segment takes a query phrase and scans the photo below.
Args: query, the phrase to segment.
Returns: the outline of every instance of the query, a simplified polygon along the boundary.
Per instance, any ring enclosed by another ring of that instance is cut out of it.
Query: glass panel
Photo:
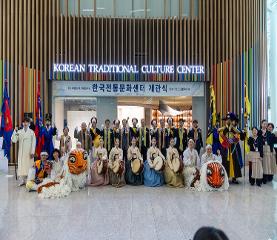
[[[132,15],[134,17],[140,17],[144,18],[145,16],[145,1],[143,0],[133,0],[133,4]]]
[[[84,16],[92,16],[94,13],[94,1],[92,0],[80,0],[80,14]]]
[[[115,0],[115,9],[116,13],[115,13],[117,17],[132,17],[132,0]]]
[[[113,0],[97,0],[96,3],[96,15],[99,16],[113,16]]]
[[[170,16],[179,16],[179,0],[171,0],[170,3]]]
[[[68,14],[71,15],[78,15],[78,2],[75,0],[68,0]]]
[[[198,15],[199,5],[199,1],[198,0],[194,0],[194,16],[197,17]]]
[[[190,15],[190,0],[183,0],[182,7],[182,16],[189,17]]]
[[[148,17],[164,17],[164,0],[148,0],[147,5],[147,13]]]

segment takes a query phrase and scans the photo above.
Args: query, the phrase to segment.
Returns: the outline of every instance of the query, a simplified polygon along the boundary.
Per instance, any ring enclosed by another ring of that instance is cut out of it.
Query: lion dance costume
[[[42,185],[38,188],[39,198],[59,198],[68,196],[72,191],[77,191],[84,188],[87,182],[87,175],[89,167],[88,153],[82,149],[75,149],[70,152],[66,161],[65,160],[64,169],[62,175],[57,177],[54,181],[45,183],[47,184]]]

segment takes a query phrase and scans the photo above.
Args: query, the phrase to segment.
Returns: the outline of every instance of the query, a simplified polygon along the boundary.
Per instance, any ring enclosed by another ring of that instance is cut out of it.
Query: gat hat
[[[225,117],[222,118],[222,120],[226,121],[227,120],[231,120],[231,116],[229,112],[228,112]]]
[[[33,119],[33,113],[31,112],[25,112],[24,115],[24,120],[26,118]]]
[[[40,153],[40,156],[49,156],[47,152],[44,151]]]
[[[46,113],[45,116],[45,120],[47,121],[51,121],[52,119],[52,114],[50,113]]]

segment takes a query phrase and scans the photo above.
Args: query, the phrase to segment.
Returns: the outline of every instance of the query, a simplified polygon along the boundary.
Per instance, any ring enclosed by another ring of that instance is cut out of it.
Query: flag
[[[211,84],[210,89],[210,103],[211,119],[211,130],[216,124],[217,117],[216,112],[216,103],[215,105],[216,100],[213,84]]]
[[[36,156],[39,157],[43,147],[44,143],[44,137],[42,133],[42,115],[41,106],[40,89],[40,75],[38,75],[38,85],[37,94],[36,111],[36,123],[35,127],[36,143]]]
[[[3,142],[4,156],[5,154],[10,161],[10,155],[11,139],[13,131],[13,127],[12,120],[10,112],[10,105],[9,107],[10,102],[8,94],[7,84],[8,84],[6,79],[4,89],[2,106],[1,113],[2,113],[1,120],[1,125],[0,136],[3,137]]]

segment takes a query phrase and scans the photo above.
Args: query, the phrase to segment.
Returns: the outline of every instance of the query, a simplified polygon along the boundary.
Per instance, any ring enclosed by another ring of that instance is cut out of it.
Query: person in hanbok
[[[226,125],[218,129],[219,137],[221,145],[220,147],[222,159],[222,163],[228,175],[228,178],[231,179],[232,183],[235,184],[239,184],[238,180],[236,179],[242,177],[241,168],[240,157],[239,157],[237,148],[239,145],[240,136],[241,132],[231,123],[235,121],[236,121],[237,117],[234,113],[227,113],[226,117],[221,120],[226,120]]]
[[[45,115],[45,126],[42,126],[42,136],[44,140],[44,143],[42,147],[42,151],[43,151],[47,152],[49,156],[53,156],[52,155],[54,148],[54,144],[53,137],[56,136],[57,132],[57,128],[56,128],[55,124],[52,124],[52,114],[49,113]]]
[[[64,164],[61,153],[59,149],[54,149],[51,160],[52,161],[51,178],[53,181],[58,182],[60,181],[63,175],[63,166]]]
[[[130,146],[131,144],[132,138],[134,137],[138,139],[139,137],[139,130],[137,126],[138,122],[138,119],[136,118],[132,118],[132,122],[133,126],[129,128]]]
[[[108,119],[105,120],[105,125],[101,132],[101,135],[104,141],[104,146],[107,150],[108,154],[109,154],[111,150],[114,145],[115,140],[114,138],[113,129],[110,128],[110,120]]]
[[[274,126],[272,123],[267,123],[267,121],[263,119],[261,129],[258,134],[262,139],[263,143],[263,158],[262,162],[263,164],[263,183],[266,184],[267,182],[271,182],[273,179],[273,177],[276,172],[276,161],[275,154],[274,145],[276,142],[276,137],[273,132]]]
[[[203,146],[202,132],[201,128],[199,128],[198,124],[198,120],[194,119],[192,125],[193,125],[191,129],[190,129],[188,133],[188,137],[189,139],[193,139],[195,143],[195,149],[196,149],[198,154],[200,154],[200,151]]]
[[[174,125],[173,124],[173,119],[174,118],[171,117],[167,118],[167,126],[165,134],[166,134],[165,137],[165,144],[166,150],[170,145],[170,139],[173,138],[174,138],[175,144],[177,141],[177,132],[178,132]]]
[[[51,172],[52,166],[51,162],[47,160],[48,156],[48,153],[46,152],[41,152],[40,156],[40,160],[36,160],[32,167],[29,170],[26,185],[27,190],[30,191],[37,191],[40,186],[52,181],[51,176]]]
[[[81,129],[82,130],[78,131],[78,127],[75,128],[74,133],[74,138],[75,138],[80,142],[83,149],[87,151],[87,152],[89,155],[92,148],[92,141],[91,136],[87,129],[87,124],[84,122],[83,121],[81,125]]]
[[[184,121],[183,119],[179,119],[179,127],[180,128],[176,129],[176,147],[179,153],[179,155],[182,155],[184,150],[187,148],[187,130],[188,129],[184,128]]]
[[[115,145],[111,150],[109,156],[109,180],[111,185],[118,188],[123,186],[126,185],[125,178],[125,164],[123,158],[123,152],[119,145],[120,144],[119,139],[116,139],[115,141]],[[117,161],[119,162],[121,167],[119,168],[122,170],[117,173],[114,172],[115,165],[115,161]]]
[[[195,143],[193,139],[190,139],[188,142],[188,148],[184,151],[183,156],[184,170],[183,172],[184,176],[184,180],[185,186],[189,188],[191,187],[195,187],[196,180],[200,177],[199,174],[200,163],[200,159],[197,151],[194,147]]]
[[[103,171],[100,175],[98,172],[98,161],[107,161],[102,163],[104,164],[108,161],[108,157],[106,148],[104,148],[104,142],[102,137],[101,136],[99,143],[99,145],[95,150],[96,161],[93,162],[91,170],[91,180],[89,185],[92,186],[101,186],[108,185],[109,183],[109,173],[108,168],[103,167],[104,173]]]
[[[145,119],[141,119],[141,127],[139,129],[139,149],[142,155],[144,161],[147,157],[147,151],[150,146],[150,139],[149,130],[146,126],[145,121]]]
[[[165,159],[165,157],[164,156],[156,145],[157,141],[156,138],[153,137],[151,141],[151,147],[148,149],[147,154],[147,161],[145,161],[144,166],[144,185],[150,187],[158,187],[163,185],[164,183],[164,173],[161,171],[156,171],[154,168],[153,160],[157,157],[160,156],[164,161]]]
[[[57,140],[61,141],[60,142],[60,151],[62,156],[63,156],[67,154],[71,151],[72,147],[72,141],[70,136],[69,135],[69,129],[66,125],[66,127],[64,127],[63,132],[63,136],[62,134],[59,138],[59,136],[57,136]]]
[[[18,128],[15,128],[11,139],[13,143],[19,142],[18,155],[18,168],[17,173],[19,177],[19,182],[20,180],[19,186],[22,186],[26,184],[26,181],[29,170],[33,165],[34,163],[34,157],[36,145],[36,138],[34,132],[29,127],[29,119],[25,118],[23,122],[23,129],[18,130]]]
[[[143,159],[138,147],[137,146],[137,139],[134,137],[133,136],[131,143],[132,144],[128,149],[126,165],[126,174],[125,172],[126,183],[132,185],[143,185],[143,180],[144,176],[143,175],[143,171],[137,174],[133,173],[132,168],[132,161],[136,159],[138,159],[142,162],[140,163],[143,164]]]
[[[176,158],[177,159],[181,162],[178,150],[175,147],[175,141],[173,137],[171,137],[170,141],[170,145],[167,149],[167,153],[166,162],[164,173],[165,179],[166,184],[171,187],[175,187],[179,188],[184,187],[183,179],[183,175],[182,172],[177,173],[173,171],[173,169],[172,160]]]
[[[93,150],[99,146],[100,136],[101,136],[101,132],[99,128],[97,128],[97,119],[96,117],[92,117],[88,128],[89,128],[89,132],[91,137],[92,145]]]
[[[126,161],[127,161],[127,153],[129,146],[129,134],[128,117],[127,119],[123,119],[122,122],[122,128],[120,132],[121,134],[120,140],[121,138],[120,146],[123,151],[123,160]]]
[[[222,159],[219,148],[217,151],[217,154],[213,154],[213,149],[211,145],[207,145],[206,148],[206,152],[202,155],[201,160],[201,166],[202,168],[203,164],[207,163],[209,161],[217,161],[221,163],[222,163]]]
[[[263,168],[262,164],[263,154],[263,141],[261,136],[258,136],[258,130],[255,126],[252,129],[252,136],[248,138],[248,143],[250,150],[250,151],[247,155],[247,162],[249,162],[249,181],[252,186],[256,183],[260,188],[262,183],[263,177]]]

